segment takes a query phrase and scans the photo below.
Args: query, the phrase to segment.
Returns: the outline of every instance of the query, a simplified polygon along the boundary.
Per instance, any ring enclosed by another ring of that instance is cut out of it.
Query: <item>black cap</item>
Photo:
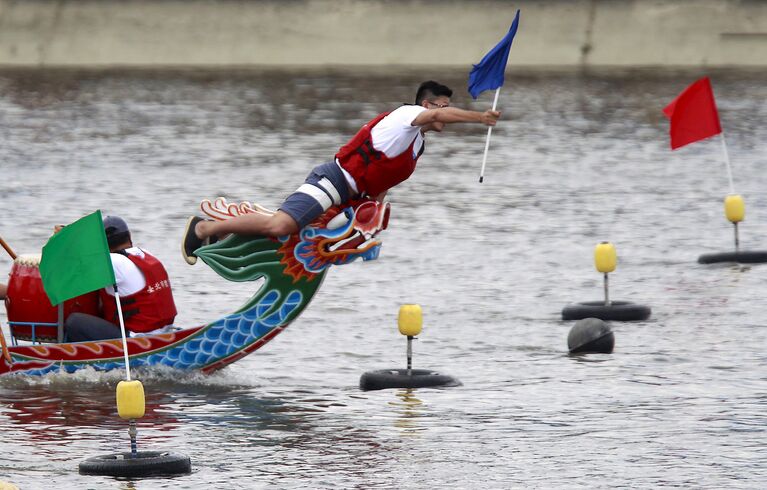
[[[106,216],[103,220],[104,227],[109,247],[111,248],[117,245],[130,241],[130,231],[126,222],[121,218],[117,216]]]

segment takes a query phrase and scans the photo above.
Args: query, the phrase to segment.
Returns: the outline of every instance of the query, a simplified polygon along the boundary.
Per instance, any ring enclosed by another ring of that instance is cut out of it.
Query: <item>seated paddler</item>
[[[159,260],[145,250],[133,245],[130,231],[126,222],[118,216],[106,216],[103,221],[122,309],[126,332],[131,335],[163,332],[170,331],[177,312],[167,271]],[[121,337],[115,294],[113,286],[109,286],[99,291],[102,313],[102,317],[81,313],[72,313],[65,322],[65,330],[68,342],[74,342],[109,339]]]
[[[425,135],[429,132],[441,132],[446,125],[457,123],[477,123],[494,127],[501,113],[492,109],[481,112],[457,108],[451,105],[452,89],[435,81],[426,81],[421,84],[416,92],[415,103],[402,105],[388,112],[383,112],[364,125],[335,155],[333,160],[315,167],[300,187],[286,198],[275,214],[245,214],[223,221],[205,221],[198,217],[190,217],[187,222],[182,245],[183,258],[190,264],[196,263],[195,250],[206,243],[208,239],[232,233],[276,237],[295,233],[321,215],[333,205],[344,205],[354,198],[367,197],[382,202],[388,190],[409,178],[425,148]]]

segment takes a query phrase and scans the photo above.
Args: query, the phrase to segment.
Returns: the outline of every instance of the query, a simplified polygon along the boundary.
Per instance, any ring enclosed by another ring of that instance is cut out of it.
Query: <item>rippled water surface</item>
[[[723,217],[722,201],[729,189],[718,138],[670,152],[662,107],[702,73],[510,74],[499,101],[505,117],[493,134],[484,184],[477,183],[486,129],[462,124],[428,136],[427,150],[414,177],[391,192],[392,217],[379,260],[334,268],[311,305],[291,327],[259,351],[212,376],[152,371],[140,374],[147,394],[147,416],[139,422],[139,450],[172,449],[192,457],[192,475],[131,481],[78,475],[77,464],[89,456],[129,450],[126,424],[115,415],[114,390],[122,372],[0,379],[0,478],[24,489],[57,488],[556,488],[627,487],[763,488],[766,477],[767,376],[765,282],[767,266],[697,265],[697,255],[733,248],[733,228]],[[313,165],[327,160],[364,121],[409,99],[420,80],[435,77],[456,88],[455,105],[484,109],[492,103],[492,93],[474,103],[466,94],[465,72],[255,72],[157,73],[0,72],[0,234],[17,252],[38,253],[56,223],[67,223],[98,208],[124,217],[132,227],[135,241],[158,255],[170,271],[179,307],[178,325],[195,326],[238,308],[254,290],[254,285],[228,283],[202,264],[187,266],[178,252],[183,223],[202,198],[221,196],[276,207],[303,179]],[[767,249],[767,86],[763,73],[711,73],[731,159],[736,190],[746,198],[747,218],[740,228],[743,249]],[[611,324],[617,341],[613,355],[568,356],[567,335],[573,324],[559,319],[563,305],[602,298],[602,279],[592,266],[593,245],[605,239],[615,243],[620,261],[611,278],[611,297],[652,306],[649,321]],[[414,367],[437,369],[462,380],[458,388],[361,392],[357,385],[363,371],[405,366],[405,341],[396,330],[397,309],[403,303],[421,303],[426,325],[415,345]],[[10,258],[0,254],[0,269],[9,270]]]

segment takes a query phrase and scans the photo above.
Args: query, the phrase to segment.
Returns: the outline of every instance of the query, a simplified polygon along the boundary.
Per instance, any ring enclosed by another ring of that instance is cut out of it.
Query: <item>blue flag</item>
[[[482,91],[496,89],[502,86],[504,82],[504,74],[512,42],[516,34],[520,15],[520,11],[518,10],[508,33],[493,49],[486,54],[478,64],[474,65],[469,77],[469,84],[468,91],[475,100]]]

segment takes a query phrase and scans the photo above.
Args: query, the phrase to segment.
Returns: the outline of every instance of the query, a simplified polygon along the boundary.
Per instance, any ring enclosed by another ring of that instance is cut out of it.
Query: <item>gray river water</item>
[[[695,78],[711,75],[732,164],[735,189],[746,201],[746,220],[740,227],[742,249],[767,250],[767,85],[764,72],[636,72],[508,74],[499,102],[504,118],[493,132],[484,184],[478,182],[486,129],[461,124],[427,137],[427,150],[414,176],[391,192],[392,215],[379,260],[333,268],[308,310],[283,333],[260,350],[216,374],[153,372],[140,375],[147,394],[147,416],[139,421],[139,450],[173,450],[191,456],[194,473],[180,477],[126,480],[78,475],[77,464],[90,456],[129,450],[127,425],[117,416],[113,392],[122,372],[0,379],[0,479],[25,489],[368,488],[764,488],[767,477],[767,306],[765,300],[767,265],[698,265],[697,255],[733,249],[732,225],[724,218],[722,202],[730,189],[718,137],[671,152],[661,109]],[[358,72],[1,72],[0,86],[0,235],[19,253],[38,253],[56,223],[68,223],[96,209],[123,216],[133,228],[134,241],[157,255],[169,269],[179,307],[178,326],[195,326],[235,310],[255,291],[255,285],[228,283],[202,264],[186,266],[178,250],[184,221],[204,197],[249,200],[274,208],[367,119],[410,99],[420,80],[434,78],[453,86],[455,105],[483,110],[492,104],[492,92],[473,102],[466,92],[465,71]],[[602,299],[602,277],[593,267],[593,246],[605,239],[616,244],[619,268],[611,275],[611,297],[653,307],[648,321],[611,324],[617,342],[614,353],[574,357],[567,354],[567,334],[574,323],[561,321],[560,311],[567,303]],[[406,342],[395,327],[398,307],[406,302],[422,305],[425,326],[414,347],[414,367],[435,369],[459,378],[464,386],[442,389],[359,391],[359,376],[367,370],[404,367]],[[0,271],[10,270],[10,258],[0,253]]]

